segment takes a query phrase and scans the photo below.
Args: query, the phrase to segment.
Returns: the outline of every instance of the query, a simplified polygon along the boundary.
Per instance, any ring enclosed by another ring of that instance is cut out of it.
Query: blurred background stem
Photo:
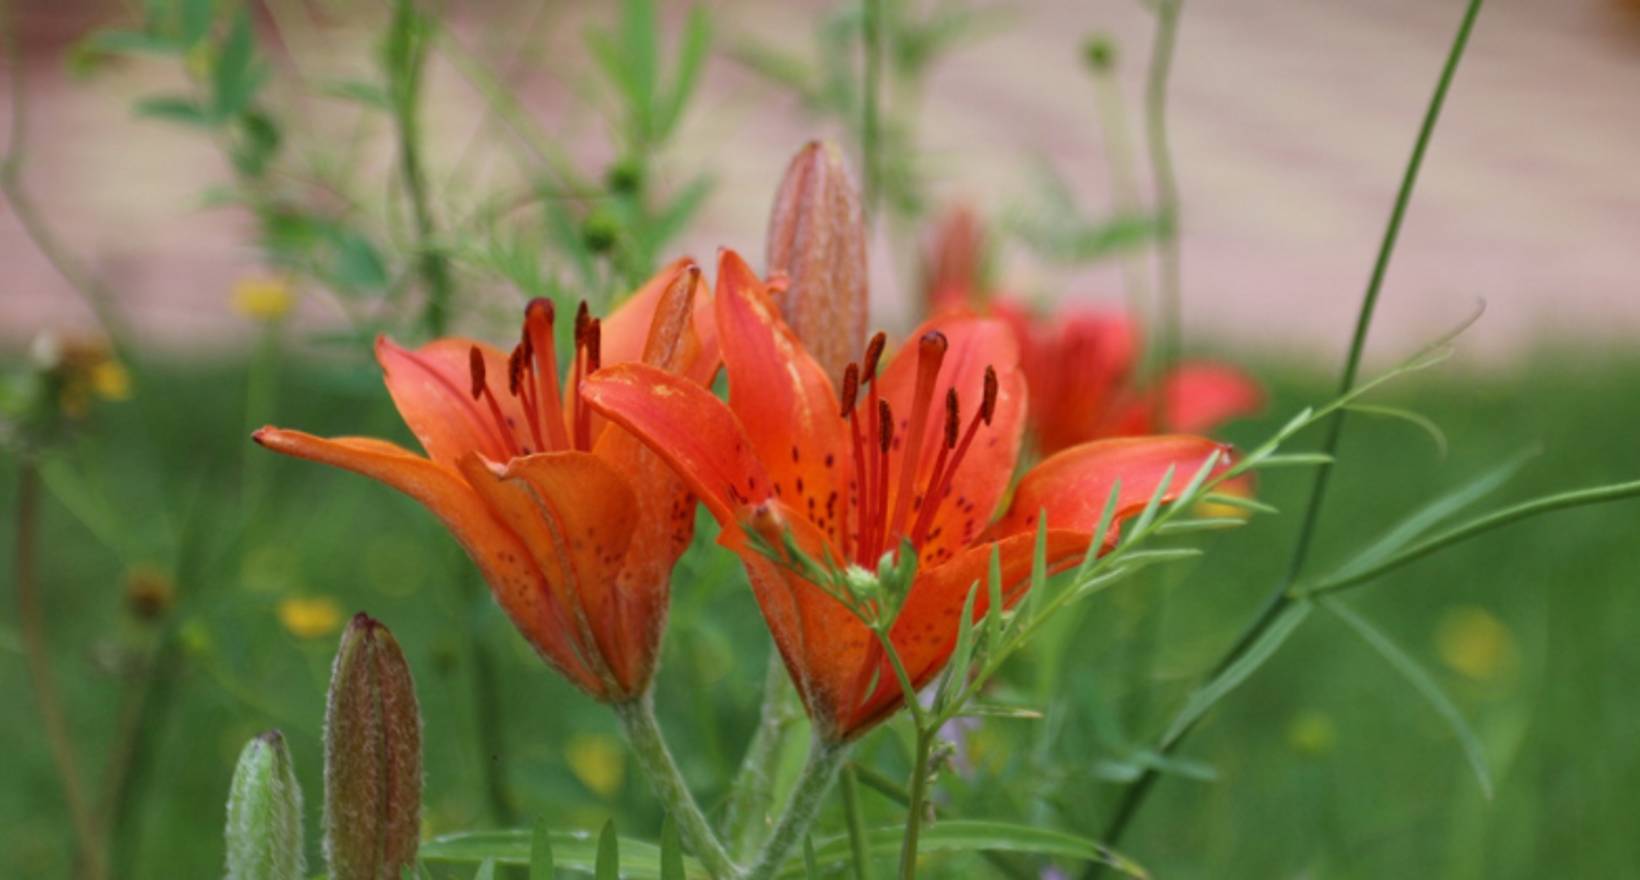
[[[453,291],[453,284],[448,264],[437,240],[438,231],[432,216],[421,158],[419,115],[422,83],[430,31],[439,25],[419,11],[415,0],[396,0],[386,51],[386,68],[400,159],[399,166],[415,223],[415,264],[426,298],[422,311],[422,327],[429,336],[438,337],[446,334]]]
[[[1156,424],[1161,432],[1168,430],[1165,401],[1159,380],[1178,359],[1182,345],[1181,316],[1181,265],[1179,243],[1179,193],[1172,159],[1167,120],[1167,92],[1181,8],[1183,0],[1158,0],[1155,4],[1156,25],[1145,89],[1145,129],[1160,225],[1156,254],[1157,264],[1157,301],[1154,336],[1147,376],[1155,389]]]
[[[16,533],[14,571],[19,626],[31,686],[39,706],[42,722],[76,836],[80,872],[90,880],[103,880],[108,877],[102,829],[90,800],[82,770],[74,752],[66,718],[53,675],[36,567],[37,557],[40,481],[33,463],[24,458],[19,468],[16,507]]]

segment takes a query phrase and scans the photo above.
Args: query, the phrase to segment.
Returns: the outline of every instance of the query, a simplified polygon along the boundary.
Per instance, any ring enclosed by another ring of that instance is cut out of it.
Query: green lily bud
[[[361,612],[355,615],[344,632],[333,670],[326,719],[326,741],[324,843],[332,880],[400,880],[403,869],[414,866],[419,840],[422,784],[421,723],[409,668],[395,639],[384,625]]]
[[[297,880],[305,876],[301,792],[284,738],[278,730],[272,730],[251,739],[241,753],[233,778],[227,808],[226,847],[226,880]]]
[[[771,215],[767,245],[767,272],[786,274],[788,283],[771,291],[782,317],[835,383],[841,382],[847,364],[860,358],[865,346],[868,312],[866,229],[860,194],[839,147],[811,141],[792,160],[778,190]]]

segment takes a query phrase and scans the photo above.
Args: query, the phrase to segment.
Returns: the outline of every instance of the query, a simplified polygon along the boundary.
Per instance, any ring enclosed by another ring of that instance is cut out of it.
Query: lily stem
[[[730,796],[723,828],[736,856],[742,856],[761,840],[761,830],[772,805],[774,776],[772,769],[791,726],[799,715],[791,698],[792,690],[787,683],[787,672],[778,651],[771,651],[764,682],[760,721],[740,766],[737,783]]]
[[[937,725],[918,729],[912,773],[910,780],[906,827],[903,842],[899,875],[900,880],[915,880],[916,874],[918,849],[930,774],[929,763],[933,744],[938,732]]]
[[[453,284],[448,264],[434,243],[437,232],[429,204],[425,174],[421,163],[419,113],[421,86],[429,32],[434,26],[417,7],[416,0],[396,0],[388,57],[388,76],[393,103],[393,113],[400,156],[400,171],[413,214],[416,237],[416,268],[426,288],[427,301],[422,313],[423,324],[430,335],[443,336],[450,313]]]
[[[631,746],[656,795],[673,818],[684,842],[714,880],[737,880],[742,874],[711,829],[685,782],[662,737],[654,712],[652,695],[647,692],[629,701],[613,703],[612,707],[624,730]]]
[[[80,862],[86,876],[92,880],[108,877],[100,825],[89,798],[81,769],[74,754],[65,715],[51,671],[51,660],[44,627],[44,615],[36,572],[40,480],[32,463],[25,461],[20,469],[16,513],[15,579],[19,626],[31,685],[38,702],[48,741],[78,842]]]
[[[769,880],[779,869],[792,849],[809,831],[851,748],[851,743],[836,742],[817,735],[812,739],[809,755],[794,786],[783,813],[758,857],[746,874],[745,880]]]

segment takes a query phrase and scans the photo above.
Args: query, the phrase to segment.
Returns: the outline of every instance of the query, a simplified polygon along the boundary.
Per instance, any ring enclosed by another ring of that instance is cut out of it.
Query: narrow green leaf
[[[321,83],[317,88],[319,94],[328,97],[357,103],[363,106],[385,112],[391,110],[391,102],[387,89],[380,83],[358,80],[334,80]]]
[[[610,35],[601,31],[592,30],[585,35],[584,43],[592,53],[594,61],[612,85],[630,100],[632,88],[629,82],[629,72],[623,61],[621,51]]]
[[[1160,748],[1165,750],[1175,742],[1222,699],[1238,687],[1273,655],[1311,612],[1312,604],[1300,599],[1290,604],[1240,659],[1221,672],[1216,678],[1197,690],[1173,718],[1160,742]]]
[[[1041,720],[1044,716],[1041,711],[1025,707],[1007,706],[994,704],[972,703],[963,708],[955,717],[971,717],[978,718],[982,717],[1033,720]]]
[[[974,645],[974,611],[979,585],[976,581],[969,589],[960,619],[957,642],[947,669],[947,675],[938,693],[939,710],[943,712],[953,698],[963,690]]]
[[[663,820],[660,843],[660,880],[685,880],[682,844],[675,820],[669,812]]]
[[[1141,513],[1125,531],[1124,544],[1130,545],[1135,541],[1140,540],[1156,517],[1175,475],[1175,465],[1170,465]]]
[[[1047,598],[1046,543],[1046,515],[1038,518],[1037,534],[1033,549],[1032,565],[1030,581],[1025,599],[1024,621],[1036,621],[1042,606]],[[1019,625],[1020,621],[1016,620],[1014,624]]]
[[[820,876],[814,849],[812,838],[805,835],[803,853],[807,880],[820,880]]]
[[[179,43],[186,48],[191,48],[206,37],[210,29],[213,18],[213,0],[181,0],[177,21],[178,29],[177,34]]]
[[[247,107],[265,80],[266,70],[256,63],[249,9],[241,5],[234,15],[227,35],[217,55],[212,73],[212,113],[220,120],[226,120],[236,115]]]
[[[495,880],[496,862],[492,859],[486,859],[481,864],[474,876],[474,880]],[[407,866],[404,870],[407,876],[413,870]]]
[[[1451,492],[1439,497],[1410,515],[1343,565],[1327,579],[1336,580],[1350,577],[1389,557],[1442,521],[1469,506],[1497,489],[1516,475],[1528,459],[1528,455],[1520,455]]]
[[[1177,561],[1201,556],[1203,551],[1196,547],[1173,547],[1141,550],[1129,550],[1119,551],[1120,555],[1115,559],[1116,566],[1125,571],[1130,572],[1139,568],[1155,564]]]
[[[1262,469],[1285,467],[1305,467],[1326,465],[1333,462],[1333,457],[1322,453],[1287,453],[1267,455],[1257,460],[1255,467]]]
[[[1478,738],[1457,709],[1423,668],[1384,632],[1339,600],[1323,597],[1319,601],[1324,608],[1351,628],[1419,691],[1453,731],[1485,797],[1490,801],[1494,792],[1483,748]]]
[[[919,852],[923,854],[976,851],[1006,852],[1089,861],[1103,860],[1100,847],[1091,840],[1061,832],[1026,826],[980,821],[946,820],[923,828],[919,841]],[[869,850],[876,857],[898,856],[905,831],[904,826],[897,824],[872,828],[868,834]],[[822,866],[844,866],[853,857],[847,835],[826,838],[813,847],[816,864]],[[790,861],[777,876],[784,878],[799,878],[805,869],[794,861]]]
[[[1118,478],[1113,484],[1094,531],[1088,551],[1078,569],[1075,581],[1080,584],[1087,580],[1088,574],[1106,547],[1118,502],[1121,496],[1122,481]]]
[[[93,32],[81,42],[79,51],[105,55],[123,54],[159,55],[163,56],[180,54],[185,48],[169,38],[142,32],[109,29]]]
[[[1435,444],[1439,458],[1445,459],[1448,453],[1448,443],[1445,433],[1433,420],[1414,411],[1400,407],[1366,404],[1353,402],[1344,407],[1348,411],[1365,415],[1398,419],[1411,423],[1426,432]]]
[[[163,120],[201,127],[213,127],[216,121],[199,103],[191,98],[178,96],[155,96],[138,100],[134,106],[134,111],[138,116]]]
[[[492,857],[498,864],[528,866],[531,860],[534,834],[529,828],[498,831],[470,832],[443,836],[424,843],[417,854],[423,862],[475,864]],[[550,841],[555,867],[560,870],[591,874],[595,872],[599,851],[599,842],[586,832],[551,832]],[[629,839],[620,843],[621,855],[620,869],[624,880],[660,880],[660,847],[650,843]],[[692,857],[684,860],[686,876],[692,880],[707,880],[706,872]]]
[[[555,875],[554,857],[551,838],[545,817],[537,817],[534,826],[530,848],[529,861],[529,880],[554,880]]]
[[[1265,514],[1280,514],[1279,509],[1251,498],[1241,496],[1216,493],[1210,493],[1202,499],[1205,503],[1218,505]]]
[[[987,580],[987,588],[988,604],[985,623],[986,651],[993,655],[1001,649],[1003,629],[1003,602],[1000,567],[1000,552],[998,547],[993,543],[990,564],[990,571]]]
[[[594,880],[620,880],[620,862],[618,837],[613,820],[607,820],[600,834],[594,873]],[[666,859],[662,858],[662,869],[664,876]]]
[[[712,37],[712,25],[710,17],[705,8],[698,6],[691,9],[683,30],[676,70],[668,96],[658,112],[655,135],[657,140],[665,139],[674,129],[694,91],[701,70],[708,55]]]
[[[1246,520],[1240,517],[1216,517],[1179,520],[1162,524],[1157,530],[1157,535],[1173,535],[1188,534],[1197,532],[1222,530],[1240,527],[1246,524]]]

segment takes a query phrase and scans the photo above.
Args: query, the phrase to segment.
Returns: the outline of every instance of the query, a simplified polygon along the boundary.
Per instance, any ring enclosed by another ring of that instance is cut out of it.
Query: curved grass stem
[[[1409,158],[1361,305],[1340,382],[1339,397],[1350,394],[1356,384],[1368,334],[1375,314],[1376,305],[1425,154],[1483,1],[1470,0],[1456,33]],[[1307,563],[1345,423],[1345,410],[1341,408],[1332,413],[1321,451],[1329,460],[1319,465],[1287,570],[1256,616],[1207,677],[1210,681],[1245,655],[1294,599],[1289,592]],[[1115,846],[1158,778],[1157,770],[1148,769],[1124,793],[1100,840],[1106,845]],[[1172,753],[1193,727],[1192,723],[1160,750],[1163,755]],[[1096,863],[1085,876],[1091,878],[1099,876],[1104,868]]]

